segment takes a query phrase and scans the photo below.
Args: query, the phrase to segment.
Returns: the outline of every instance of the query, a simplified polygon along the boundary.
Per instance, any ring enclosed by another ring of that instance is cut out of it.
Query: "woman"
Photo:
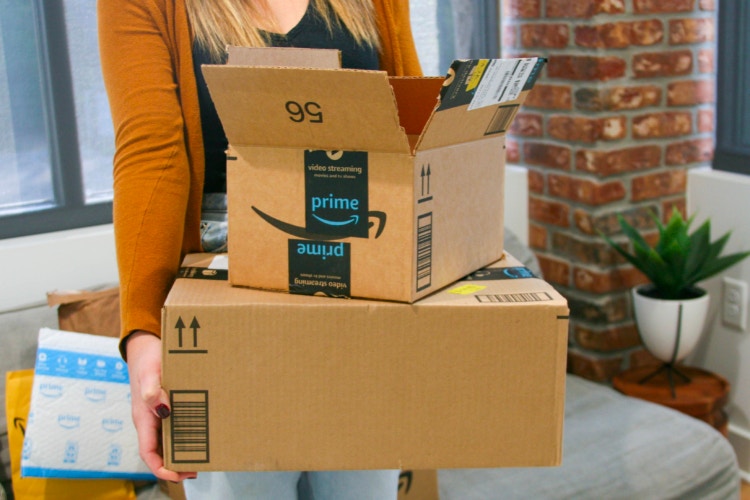
[[[161,309],[184,254],[208,249],[208,240],[202,241],[201,230],[213,224],[201,220],[214,199],[223,200],[226,141],[200,72],[200,63],[221,62],[225,45],[260,46],[264,45],[336,48],[342,51],[343,66],[385,70],[394,75],[418,75],[420,70],[409,24],[408,1],[396,0],[99,0],[98,7],[101,62],[115,128],[116,148],[114,163],[114,222],[120,282],[122,332],[121,351],[128,364],[131,380],[133,420],[137,429],[141,456],[157,477],[174,482],[197,476],[193,473],[178,473],[164,469],[160,448],[161,419],[169,416],[170,410],[167,396],[161,387]],[[380,480],[376,472],[335,478],[343,489],[372,481],[371,490],[386,476],[395,495],[396,487],[392,470]],[[214,474],[202,474],[197,481],[188,481],[187,491],[204,488]],[[244,473],[243,480],[253,488],[262,482]],[[227,488],[235,488],[239,479],[223,479]],[[211,241],[210,246],[221,249],[222,242]],[[222,497],[214,487],[211,497]],[[385,498],[373,491],[373,498]],[[358,491],[356,497],[367,498]]]

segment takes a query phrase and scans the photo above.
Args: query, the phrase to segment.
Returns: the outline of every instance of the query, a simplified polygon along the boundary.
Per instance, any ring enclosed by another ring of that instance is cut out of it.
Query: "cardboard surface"
[[[559,464],[561,456],[568,313],[566,301],[548,283],[533,277],[511,257],[413,304],[286,294],[230,286],[220,269],[207,269],[214,256],[196,254],[185,261],[183,274],[192,278],[177,278],[163,311],[163,383],[172,401],[172,416],[164,422],[164,454],[167,467],[176,470],[267,470],[428,469],[474,467],[550,466]]]
[[[230,144],[227,169],[229,230],[230,281],[234,285],[304,294],[321,294],[412,302],[502,257],[505,132],[532,85],[543,59],[531,58],[515,60],[456,61],[447,82],[434,78],[389,78],[385,72],[291,67],[203,66],[203,71]]]

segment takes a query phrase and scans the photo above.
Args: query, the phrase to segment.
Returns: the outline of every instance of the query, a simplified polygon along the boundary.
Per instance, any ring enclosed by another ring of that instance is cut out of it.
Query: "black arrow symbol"
[[[185,329],[185,325],[180,315],[177,321],[177,322],[175,326],[178,330],[178,347],[182,348],[183,340],[182,334],[184,327]]]
[[[193,331],[193,347],[197,347],[197,331],[200,327],[200,326],[196,318],[197,317],[193,317],[190,327]]]
[[[427,164],[426,171],[424,164],[421,171],[422,191],[421,195],[429,194],[430,190],[430,177],[431,173],[430,164]],[[426,186],[426,193],[425,190],[425,176],[427,181]]]

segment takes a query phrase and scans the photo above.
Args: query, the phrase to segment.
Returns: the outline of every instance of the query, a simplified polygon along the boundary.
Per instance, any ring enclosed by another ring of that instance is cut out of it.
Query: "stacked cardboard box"
[[[234,285],[293,292],[413,302],[502,257],[505,133],[535,80],[544,60],[532,58],[508,60],[472,60],[455,62],[447,78],[397,78],[378,71],[233,65],[204,66],[204,74],[230,143],[227,170],[229,233],[230,282]],[[308,59],[330,66],[331,56],[317,58],[312,50]]]
[[[217,255],[189,255],[167,299],[163,315],[163,382],[171,397],[172,415],[165,423],[165,463],[174,470],[300,470],[547,466],[560,463],[568,312],[565,299],[503,251],[504,134],[542,65],[538,59],[459,61],[446,78],[390,78],[382,72],[327,69],[337,58],[306,56],[317,68],[268,67],[255,62],[203,68],[228,137],[229,274]],[[353,301],[312,295],[358,297]]]
[[[216,257],[209,254],[190,255],[165,304],[163,324],[164,365],[163,382],[171,397],[172,417],[165,421],[165,462],[175,470],[294,470],[548,466],[560,463],[568,316],[566,301],[549,284],[533,276],[511,256],[413,304],[361,299],[351,300],[281,293],[230,286],[222,269],[213,269]]]

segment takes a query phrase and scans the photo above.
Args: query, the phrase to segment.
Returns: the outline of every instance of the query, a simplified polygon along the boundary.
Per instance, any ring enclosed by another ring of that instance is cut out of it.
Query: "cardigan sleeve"
[[[378,28],[381,38],[381,68],[393,76],[421,76],[422,72],[413,38],[411,26],[409,4],[408,0],[375,0],[374,3]]]
[[[179,265],[190,189],[190,174],[183,116],[176,82],[174,56],[170,46],[167,12],[160,10],[158,3],[147,0],[98,0],[98,15],[101,64],[115,131],[114,184],[114,208],[113,217],[120,286],[122,338],[137,330],[144,330],[160,336],[161,309]]]

